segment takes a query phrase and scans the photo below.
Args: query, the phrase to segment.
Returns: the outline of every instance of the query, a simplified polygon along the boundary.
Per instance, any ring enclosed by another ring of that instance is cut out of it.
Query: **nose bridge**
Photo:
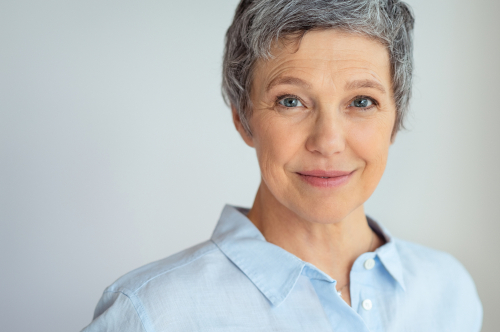
[[[323,105],[317,110],[314,124],[312,127],[307,143],[307,149],[312,152],[317,152],[327,156],[343,151],[345,147],[343,120],[339,110],[339,105],[332,103],[331,104]]]

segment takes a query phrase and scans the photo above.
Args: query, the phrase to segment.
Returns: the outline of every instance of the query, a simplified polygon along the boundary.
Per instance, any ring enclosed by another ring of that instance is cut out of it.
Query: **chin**
[[[335,200],[331,199],[325,200],[321,200],[301,199],[300,201],[289,205],[289,209],[301,218],[310,222],[325,224],[333,224],[341,222],[346,218],[354,211],[363,204],[354,204],[354,202],[346,202],[342,200]]]

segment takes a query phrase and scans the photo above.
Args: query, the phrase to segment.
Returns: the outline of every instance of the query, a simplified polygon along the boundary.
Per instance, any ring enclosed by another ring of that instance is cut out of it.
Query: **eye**
[[[349,106],[355,107],[358,108],[368,108],[374,104],[374,102],[371,98],[362,96],[359,96],[354,99]]]
[[[299,107],[303,106],[299,99],[295,97],[287,97],[279,100],[279,104],[280,104],[286,107],[291,108],[295,107]]]

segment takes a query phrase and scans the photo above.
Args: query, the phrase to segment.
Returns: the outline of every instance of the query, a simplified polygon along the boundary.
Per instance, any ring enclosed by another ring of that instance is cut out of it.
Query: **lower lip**
[[[346,183],[351,177],[354,172],[352,172],[346,175],[336,177],[324,178],[321,177],[304,175],[297,173],[300,177],[303,180],[309,184],[315,187],[324,188],[333,188],[338,187]]]

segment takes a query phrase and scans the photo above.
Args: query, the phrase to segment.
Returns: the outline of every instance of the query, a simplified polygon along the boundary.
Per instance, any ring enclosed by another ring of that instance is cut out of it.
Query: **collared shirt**
[[[366,252],[357,258],[350,273],[351,307],[336,292],[336,281],[313,265],[267,241],[246,215],[249,210],[226,205],[210,240],[128,273],[106,289],[96,308],[93,322],[82,331],[151,332],[215,331],[246,332],[268,331],[355,332],[379,331],[390,332],[414,331],[437,332],[480,332],[482,317],[482,307],[471,277],[460,263],[448,254],[391,237],[387,230],[369,218],[369,226],[387,242],[373,252]]]

